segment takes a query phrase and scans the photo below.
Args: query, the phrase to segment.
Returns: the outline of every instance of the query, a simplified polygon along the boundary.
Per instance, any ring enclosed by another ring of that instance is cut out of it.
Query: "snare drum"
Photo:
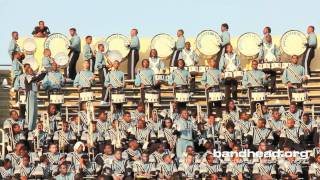
[[[286,69],[288,67],[290,63],[282,63],[281,67],[282,65],[282,70]]]
[[[189,102],[190,98],[190,96],[189,92],[188,92],[184,90],[177,90],[175,94],[176,101],[179,102]]]
[[[145,93],[145,101],[148,103],[155,103],[159,102],[159,93],[156,91],[149,91]]]
[[[155,77],[156,82],[157,81],[166,82],[167,80],[167,75],[163,74],[156,74]]]
[[[125,101],[125,94],[116,94],[112,93],[111,96],[111,102],[116,104],[117,103],[124,103]]]
[[[274,71],[279,71],[283,68],[281,68],[281,63],[271,63],[271,69]]]
[[[224,94],[221,92],[209,92],[209,96],[208,101],[212,102],[213,100],[213,102],[216,101],[222,101],[224,97]]]
[[[271,64],[269,63],[263,63],[262,65],[262,69],[265,70],[270,70],[271,68]]]
[[[307,99],[307,95],[305,91],[303,90],[305,89],[295,89],[292,93],[292,101],[299,102],[303,102]]]
[[[63,104],[64,102],[64,95],[62,94],[51,94],[50,97],[50,104]]]
[[[192,73],[198,73],[199,71],[199,67],[197,66],[189,66],[188,69],[189,72]]]
[[[81,92],[80,95],[80,101],[83,101],[81,102],[86,101],[94,101],[95,99],[94,93],[92,92]]]
[[[259,63],[257,69],[259,70],[263,70],[263,64]]]
[[[19,94],[19,104],[26,104],[26,95],[24,91],[20,91]]]
[[[233,78],[233,72],[229,71],[226,71],[224,74],[225,79],[229,80]]]
[[[199,68],[199,72],[202,73],[206,72],[206,70],[210,67],[204,66],[199,66],[201,67],[197,67]]]
[[[233,73],[233,77],[238,80],[241,80],[243,77],[243,73],[244,75],[243,71],[234,71]]]
[[[257,102],[258,101],[265,101],[266,99],[266,93],[263,89],[257,88],[259,89],[253,89],[251,93],[251,101]]]

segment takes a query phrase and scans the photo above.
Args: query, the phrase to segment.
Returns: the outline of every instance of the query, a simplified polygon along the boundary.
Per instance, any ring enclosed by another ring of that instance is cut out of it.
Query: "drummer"
[[[291,63],[284,71],[282,75],[282,82],[287,85],[289,96],[290,103],[292,100],[292,92],[294,88],[300,88],[302,87],[302,83],[307,80],[307,76],[305,76],[305,72],[304,68],[300,65],[298,63],[298,56],[296,55],[292,55],[291,58]],[[298,106],[302,106],[301,104]]]
[[[252,90],[256,89],[254,88],[264,87],[264,86],[267,82],[267,77],[263,71],[257,69],[258,65],[258,61],[257,60],[253,60],[252,63],[252,70],[248,71],[246,71],[244,75],[242,80],[242,84],[243,86],[248,88],[250,104],[251,108],[251,113],[255,112],[256,110],[256,103],[258,102],[252,102]],[[259,102],[263,104],[265,102]],[[263,89],[262,91],[264,91]]]
[[[14,31],[11,33],[12,39],[10,42],[9,46],[8,51],[10,58],[10,59],[14,59],[13,58],[15,52],[19,52],[20,54],[21,50],[17,42],[19,38],[19,35],[17,31]]]
[[[18,83],[20,79],[19,79],[20,77],[23,73],[22,68],[23,70],[23,66],[19,59],[21,58],[21,53],[19,52],[14,52],[13,55],[13,57],[11,69],[11,76],[13,80],[13,84],[18,84]],[[16,91],[16,101],[18,101],[18,91]],[[23,80],[22,80],[23,82],[25,81]]]
[[[227,23],[223,23],[222,25],[221,23],[221,33],[220,37],[222,41],[220,45],[221,49],[219,53],[218,54],[217,59],[221,61],[221,59],[225,53],[226,47],[229,43],[230,45],[230,34],[228,30],[229,30],[229,27]]]
[[[66,71],[69,70],[67,71],[69,72],[65,72],[65,76],[68,73],[68,77],[73,80],[74,80],[77,73],[76,70],[76,65],[80,54],[81,48],[81,40],[79,36],[78,37],[77,32],[75,28],[70,28],[69,31],[71,37],[70,41],[70,45],[68,49],[70,50],[68,55],[70,60],[68,68],[66,68]]]
[[[240,60],[238,56],[234,51],[233,53],[233,48],[231,44],[226,44],[225,47],[226,53],[222,55],[219,64],[219,70],[223,72],[233,72],[240,69]],[[226,99],[231,99],[230,95],[230,91],[232,94],[232,99],[236,101],[237,101],[237,87],[238,83],[236,79],[232,78],[230,79],[225,79],[224,83],[225,85],[225,91]]]
[[[149,59],[150,67],[154,72],[156,74],[161,74],[164,72],[160,72],[165,69],[165,65],[163,61],[158,57],[158,53],[156,49],[152,49],[150,50]]]
[[[262,44],[261,45],[266,42],[266,37],[267,35],[271,35],[271,28],[268,26],[267,26],[263,28],[263,35]]]
[[[149,67],[149,60],[147,59],[143,59],[142,62],[142,69],[139,70],[136,76],[135,82],[135,86],[140,86],[141,94],[141,102],[144,103],[145,101],[145,92],[146,90],[150,90],[154,89],[154,85],[158,83],[159,82],[155,82],[154,71],[150,68]]]
[[[16,102],[18,102],[20,98],[20,93],[23,92],[21,93],[25,92],[25,78],[27,74],[26,73],[28,68],[30,68],[30,64],[27,64],[27,63],[23,65],[24,71],[24,73],[20,75],[19,76],[14,83],[14,89],[16,92]],[[24,104],[21,104],[17,103],[17,106],[19,106],[19,114],[21,118],[25,118],[25,113],[26,109]]]
[[[191,49],[191,44],[190,42],[186,42],[185,45],[185,47],[181,52],[179,56],[179,59],[183,59],[185,63],[185,66],[188,67],[197,65],[199,62],[199,58],[195,51]],[[191,80],[190,84],[191,88],[191,91],[194,91],[195,89],[195,74],[191,74],[192,79]]]
[[[185,42],[184,31],[183,29],[179,29],[177,32],[177,42],[176,40],[174,50],[170,64],[171,67],[177,66],[177,60],[179,59],[180,55],[180,54],[184,48],[185,46]]]
[[[130,44],[128,45],[130,49],[130,51],[128,55],[128,79],[135,79],[135,68],[139,60],[139,55],[140,43],[139,39],[137,35],[138,35],[138,29],[133,28],[130,33],[131,37]]]
[[[303,60],[303,66],[305,69],[305,73],[306,75],[310,75],[311,74],[310,67],[311,60],[315,57],[315,50],[317,47],[317,37],[314,31],[315,30],[314,26],[310,26],[312,25],[308,26],[307,31],[308,36],[307,37],[308,42],[306,44],[307,50],[305,52]]]
[[[189,71],[185,70],[184,67],[185,67],[185,63],[183,59],[179,59],[178,62],[178,68],[171,73],[169,77],[168,84],[173,86],[173,90],[175,95],[177,89],[186,90],[188,90],[189,83],[191,78]],[[177,108],[179,113],[180,111],[180,109],[185,107],[187,105],[184,103],[177,103]]]
[[[42,62],[42,66],[46,71],[50,71],[51,69],[52,64],[54,61],[54,60],[51,56],[51,50],[48,48],[46,48],[45,50],[44,48]]]
[[[212,108],[213,103],[216,108],[216,113],[218,117],[222,117],[222,110],[221,112],[222,103],[221,101],[217,101],[213,102],[214,103],[208,101],[209,96],[208,98],[209,91],[213,90],[216,91],[220,91],[221,76],[221,72],[217,67],[218,63],[212,58],[208,61],[209,65],[209,69],[205,72],[204,72],[202,76],[201,83],[203,85],[205,85],[206,96],[208,105],[208,115],[212,114],[213,106]]]
[[[45,23],[42,19],[41,22],[40,20],[38,26],[35,27],[32,33],[33,36],[36,37],[42,38],[47,37],[50,33],[50,31],[48,27],[44,25],[46,24]]]
[[[86,44],[84,45],[83,50],[83,54],[84,60],[89,60],[90,64],[90,69],[94,74],[95,60],[95,55],[94,57],[93,52],[91,46],[92,41],[92,37],[93,36],[89,35],[85,37]]]
[[[272,63],[279,62],[280,54],[279,48],[272,42],[272,38],[270,34],[266,34],[268,35],[265,35],[263,45],[262,43],[262,47],[260,50],[258,57],[260,63],[267,63],[271,62]],[[270,88],[270,93],[272,94],[276,92],[276,71],[272,70],[268,70],[264,71],[270,78],[271,87]],[[268,91],[268,84],[266,87],[266,91]]]

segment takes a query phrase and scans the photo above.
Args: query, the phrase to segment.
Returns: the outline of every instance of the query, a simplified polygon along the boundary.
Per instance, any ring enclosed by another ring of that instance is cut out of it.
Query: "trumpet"
[[[116,128],[116,137],[115,148],[120,148],[121,146],[121,140],[120,136],[119,123],[117,120],[115,124]]]
[[[88,137],[87,142],[88,146],[88,150],[89,158],[91,154],[93,158],[94,156],[94,152],[93,148],[94,144],[93,139],[93,126],[92,121],[95,120],[94,109],[93,103],[90,101],[89,100],[86,104],[87,108],[87,112],[88,128]]]
[[[49,114],[47,112],[43,112],[45,113],[42,113],[40,118],[43,123],[45,131],[50,135],[51,135],[50,121]]]
[[[169,115],[172,120],[173,120],[173,112],[174,110],[172,102],[170,102],[169,109]]]
[[[40,133],[38,129],[35,130],[34,138],[35,142],[34,140],[34,151],[38,152],[38,155],[41,156],[42,154],[42,148],[40,146],[40,136],[39,138],[40,134]]]

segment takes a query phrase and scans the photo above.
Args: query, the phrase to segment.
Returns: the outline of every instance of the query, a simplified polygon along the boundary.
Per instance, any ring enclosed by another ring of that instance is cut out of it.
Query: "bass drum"
[[[58,53],[54,56],[54,60],[57,64],[59,67],[63,68],[67,67],[68,63],[69,63],[69,59],[68,55],[64,52],[60,52]]]
[[[243,34],[238,38],[237,47],[240,53],[245,56],[250,57],[256,56],[259,53],[260,49],[260,45],[262,40],[261,39],[259,35],[255,33],[251,32],[248,32]]]
[[[69,41],[68,37],[63,34],[59,33],[54,33],[50,35],[49,35],[45,41],[44,44],[44,49],[49,48],[51,51],[52,56],[55,57],[55,55],[61,52],[63,52],[67,54],[69,53],[69,51],[68,49],[70,45],[70,41]]]
[[[35,40],[32,38],[28,38],[24,40],[23,43],[23,49],[25,53],[25,54],[29,54],[30,55],[34,54],[37,48],[37,46]]]
[[[288,55],[293,56],[291,55],[296,55],[300,56],[301,55],[305,52],[306,48],[305,44],[307,43],[307,38],[303,32],[296,30],[290,30],[283,34],[280,40],[280,46],[282,51]]]
[[[121,55],[124,59],[127,56],[130,50],[130,48],[128,47],[130,43],[129,41],[130,41],[128,37],[121,34],[111,34],[106,40],[106,42],[108,46],[108,50],[111,51],[116,51],[120,52]]]
[[[150,48],[152,49],[156,49],[160,58],[166,58],[170,56],[173,52],[173,48],[175,47],[175,41],[173,37],[167,34],[163,33],[159,34],[158,34],[152,38]]]
[[[213,56],[217,54],[220,50],[221,39],[220,35],[216,32],[212,30],[204,30],[197,35],[196,42],[196,49],[202,54],[200,55],[209,56]]]
[[[34,72],[38,71],[39,67],[38,63],[37,62],[37,61],[34,56],[28,56],[23,60],[23,64],[30,64],[31,67],[33,71],[36,71]]]

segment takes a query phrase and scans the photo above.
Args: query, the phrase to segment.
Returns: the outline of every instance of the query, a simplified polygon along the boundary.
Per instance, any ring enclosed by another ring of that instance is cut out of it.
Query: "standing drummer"
[[[210,91],[210,90],[219,91],[220,91],[221,73],[221,72],[217,67],[218,64],[217,63],[213,58],[211,58],[208,63],[209,63],[209,69],[204,72],[202,76],[201,83],[203,85],[205,85],[206,96],[208,105],[208,115],[212,114],[213,107],[211,106],[213,105],[211,101],[210,103],[208,100],[208,95]],[[222,110],[221,112],[222,102],[220,101],[215,101],[214,103],[213,101],[215,108],[216,106],[216,113],[218,117],[222,117]]]
[[[266,42],[266,37],[267,35],[271,35],[271,28],[268,26],[267,26],[263,28],[263,35],[262,44],[261,45]]]
[[[307,49],[304,55],[303,62],[303,66],[305,69],[305,73],[306,75],[310,75],[311,74],[310,67],[311,60],[314,58],[315,54],[315,50],[317,47],[317,37],[314,31],[315,30],[314,26],[308,26],[307,31],[308,36],[307,37],[308,42],[306,44]]]
[[[292,92],[294,88],[300,88],[302,87],[302,83],[307,80],[307,76],[305,76],[305,70],[302,66],[298,64],[298,56],[296,55],[292,55],[291,58],[291,63],[284,71],[282,75],[282,82],[287,85],[289,96],[290,103],[292,100]],[[302,107],[302,105],[300,102],[299,106]]]
[[[176,40],[174,50],[170,64],[171,67],[177,66],[177,60],[180,59],[179,56],[182,51],[183,50],[185,46],[185,42],[184,31],[183,29],[179,29],[177,32],[177,42]]]
[[[268,35],[265,35],[265,38],[259,53],[258,58],[260,61],[260,63],[272,63],[279,62],[280,58],[280,52],[278,47],[272,42],[272,38],[270,34],[266,34]],[[272,94],[276,92],[276,71],[270,69],[270,70],[263,71],[270,77],[271,88],[270,86],[270,93]],[[266,87],[266,91],[268,91],[268,84]]]
[[[77,73],[76,72],[76,65],[80,54],[81,48],[81,40],[79,36],[78,37],[77,32],[75,28],[71,28],[70,27],[69,32],[71,36],[69,50],[70,50],[68,55],[70,60],[69,65],[67,69],[68,77],[73,80],[74,80]]]
[[[124,74],[123,72],[119,70],[120,63],[117,59],[116,61],[114,61],[112,65],[113,69],[113,70],[107,73],[105,80],[104,85],[107,89],[106,98],[107,96],[107,102],[110,102],[111,98],[110,100],[112,89],[120,89],[121,92],[122,90],[122,89],[125,85],[124,78]]]
[[[51,67],[54,61],[52,57],[51,56],[51,50],[48,48],[46,48],[45,50],[44,48],[42,62],[42,66],[46,71],[50,71],[51,69]]]
[[[91,46],[92,41],[92,37],[93,36],[89,35],[85,37],[86,44],[84,45],[83,50],[83,54],[84,60],[89,60],[90,64],[90,69],[94,74],[95,60],[95,55],[94,57],[93,52]]]
[[[220,51],[217,57],[218,60],[222,60],[221,59],[225,53],[226,47],[229,43],[230,45],[230,34],[228,30],[229,30],[229,27],[227,23],[223,23],[221,26],[221,33],[220,37],[222,41],[220,45],[221,50]]]
[[[134,29],[136,28],[130,30],[132,31],[130,33],[131,37],[130,44],[128,45],[130,49],[130,51],[128,55],[128,79],[135,79],[135,69],[137,62],[138,64],[139,59],[139,55],[140,43],[139,39],[137,35],[138,35],[138,29]]]
[[[260,70],[258,70],[258,62],[257,60],[253,60],[252,63],[252,70],[248,71],[246,71],[244,75],[242,80],[242,84],[243,86],[248,88],[249,93],[249,97],[251,109],[251,113],[255,112],[256,110],[256,103],[258,102],[252,102],[252,91],[254,88],[263,87],[267,82],[265,73]],[[259,102],[263,104],[265,102]]]
[[[197,65],[199,62],[199,58],[195,51],[191,49],[191,44],[190,42],[186,42],[185,45],[185,47],[181,52],[179,56],[179,59],[183,59],[185,63],[185,66],[188,67]],[[194,92],[195,88],[195,74],[191,74],[192,80],[191,78],[190,87],[191,91]]]
[[[176,89],[183,89],[188,90],[189,80],[190,82],[191,76],[189,72],[190,71],[185,70],[185,64],[183,59],[179,59],[178,62],[178,68],[173,71],[170,75],[169,77],[168,84],[173,86],[174,95],[176,93]],[[177,108],[179,113],[182,107],[183,108],[187,105],[184,103],[177,103]]]
[[[144,103],[145,101],[145,90],[149,90],[154,89],[155,81],[154,71],[150,68],[149,67],[149,60],[147,59],[143,59],[142,62],[142,69],[139,70],[136,76],[135,82],[135,86],[140,86],[141,92],[141,102]]]
[[[222,72],[227,72],[225,71],[233,72],[239,69],[240,69],[240,60],[237,54],[233,52],[233,48],[231,44],[227,44],[225,47],[226,51],[226,53],[222,55],[219,64],[219,70]],[[225,90],[226,100],[231,99],[230,96],[230,91],[232,94],[232,99],[236,101],[237,101],[237,87],[238,83],[236,79],[232,78],[230,79],[225,79]]]
[[[14,31],[11,33],[12,39],[10,42],[9,46],[8,51],[10,58],[11,59],[13,60],[13,56],[15,52],[17,52],[21,53],[21,50],[17,42],[19,38],[19,35],[17,31]]]

